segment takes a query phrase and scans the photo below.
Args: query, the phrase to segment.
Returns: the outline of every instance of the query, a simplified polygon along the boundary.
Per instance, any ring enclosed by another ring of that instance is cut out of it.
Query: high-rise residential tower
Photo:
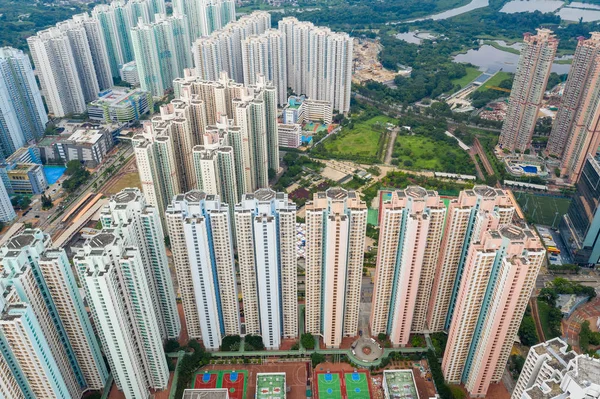
[[[446,209],[437,193],[417,186],[409,186],[407,189],[390,192],[380,192],[380,230],[378,254],[373,294],[373,304],[370,319],[371,334],[388,333],[393,346],[404,346],[409,343],[410,332],[421,332],[425,330],[425,321],[443,232]]]
[[[81,393],[87,390],[100,390],[105,386],[108,376],[96,338],[89,320],[65,251],[61,249],[49,249],[50,237],[39,230],[26,229],[20,234],[11,238],[0,250],[0,262],[2,269],[0,276],[0,284],[5,287],[14,286],[20,301],[29,305],[41,332],[49,347],[57,367],[51,373],[61,373],[70,397],[80,397]],[[9,361],[17,379],[22,387],[26,386],[17,375],[24,366],[21,362],[14,365]],[[6,360],[19,355],[12,347],[12,355],[5,354]],[[26,376],[27,382],[31,384],[32,377]]]
[[[234,257],[232,225],[229,206],[219,200],[219,196],[198,191],[192,191],[175,196],[165,213],[184,311],[189,338],[201,338],[206,349],[211,350],[218,350],[225,335],[239,335],[241,331]]]
[[[44,134],[45,126],[48,120],[39,89],[36,82],[34,73],[28,56],[20,50],[9,47],[2,47],[0,51],[0,159],[10,156],[14,151],[23,146],[29,141],[41,138]]]
[[[357,193],[339,188],[331,188],[324,192],[316,193],[311,202],[306,203],[306,331],[323,337],[324,344],[328,347],[339,347],[343,336],[355,336],[358,331],[358,322],[367,212],[366,204],[361,201]]]
[[[472,397],[485,397],[490,384],[501,380],[515,338],[546,252],[538,236],[530,230],[511,225],[506,225],[497,229],[493,228],[486,231],[481,240],[472,244],[468,251],[458,293],[454,312],[448,335],[448,341],[442,364],[445,379],[450,383],[463,383]]]
[[[130,29],[132,25],[124,4],[118,1],[114,1],[110,4],[100,4],[95,6],[91,13],[93,18],[99,21],[103,34],[106,46],[112,76],[116,78],[119,77],[119,70],[122,65],[133,60],[133,52],[131,46]]]
[[[155,22],[147,24],[139,23],[131,29],[132,45],[141,86],[143,90],[149,91],[156,97],[162,97],[166,91],[172,87],[173,79],[183,76],[183,70],[192,66],[191,55],[189,51],[191,47],[186,15],[177,15],[166,17],[160,14]]]
[[[231,0],[173,0],[173,12],[180,14],[187,15],[190,26],[190,30],[192,41],[201,37],[210,35],[212,32],[225,26],[231,22],[235,21],[235,2]]]
[[[124,238],[112,229],[103,229],[100,233],[88,240],[75,256],[73,261],[78,271],[102,346],[118,388],[124,392],[126,399],[148,398],[150,393],[149,389],[164,389],[168,386],[169,372],[163,346],[159,321],[153,305],[151,292],[146,275],[144,261],[137,248],[126,246]]]
[[[67,35],[57,28],[53,27],[39,32],[34,36],[28,38],[27,40],[40,82],[42,90],[42,94],[46,100],[49,112],[55,117],[63,117],[69,114],[78,114],[87,111],[85,97],[71,43]]]
[[[149,288],[162,336],[169,339],[178,339],[181,327],[177,309],[176,298],[164,244],[164,234],[159,213],[155,207],[148,206],[145,199],[138,188],[127,188],[111,197],[109,203],[101,212],[102,227],[114,229],[122,235],[127,246],[132,246],[138,249],[144,265]]]
[[[246,330],[247,334],[260,334],[267,349],[279,349],[282,338],[294,338],[298,335],[296,235],[296,206],[288,200],[288,195],[266,188],[243,196],[242,200],[235,208],[235,221],[237,246]]]
[[[558,45],[558,41],[549,29],[537,29],[537,35],[525,34],[520,58],[518,63],[513,85],[509,99],[509,104],[499,140],[499,145],[506,150],[523,152],[529,147],[538,116],[539,111]]]
[[[10,222],[16,218],[16,214],[12,205],[10,197],[6,189],[4,181],[0,179],[0,222]]]
[[[430,331],[442,331],[449,329],[465,265],[468,248],[475,242],[480,241],[486,230],[493,229],[511,223],[515,209],[509,195],[503,190],[485,186],[476,186],[472,189],[461,191],[458,199],[451,201],[448,208],[443,237],[434,279],[427,318],[427,326]]]
[[[561,165],[561,175],[567,177],[569,181],[573,183],[577,181],[581,173],[587,155],[595,155],[600,144],[600,129],[598,125],[600,118],[600,33],[594,31],[589,39],[579,38],[578,44],[559,108],[548,143],[547,150],[549,154],[562,158]]]
[[[332,102],[333,108],[341,112],[348,112],[350,107],[350,96],[353,60],[353,39],[346,33],[333,32],[328,28],[315,26],[311,23],[299,21],[294,17],[285,17],[279,23],[279,30],[285,35],[287,55],[287,70],[288,86],[298,94],[304,94],[312,99]]]
[[[278,101],[279,105],[283,105],[287,103],[287,82],[286,41],[285,34],[278,30],[270,29],[260,35],[251,36],[242,41],[242,52],[244,83],[248,85],[256,84],[259,75],[263,75],[269,81],[277,88]]]

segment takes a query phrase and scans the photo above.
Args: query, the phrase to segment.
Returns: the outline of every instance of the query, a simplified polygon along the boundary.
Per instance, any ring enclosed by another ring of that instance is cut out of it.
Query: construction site
[[[354,44],[354,71],[352,79],[354,83],[362,83],[370,80],[382,83],[390,86],[394,86],[394,79],[396,75],[409,76],[413,68],[407,67],[398,71],[392,71],[385,69],[379,61],[378,56],[382,49],[382,46],[378,40],[366,39],[355,39]]]

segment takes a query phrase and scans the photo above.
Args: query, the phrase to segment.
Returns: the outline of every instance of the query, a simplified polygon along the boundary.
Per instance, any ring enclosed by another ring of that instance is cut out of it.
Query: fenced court
[[[557,227],[562,217],[566,213],[571,202],[570,198],[552,196],[550,195],[537,194],[515,191],[514,196],[528,219],[535,224]]]
[[[371,395],[369,379],[369,375],[366,371],[352,372],[344,372],[339,371],[335,372],[320,372],[316,373],[316,383],[317,399],[370,399]]]
[[[212,371],[206,371],[197,373],[194,381],[193,388],[199,389],[218,388],[224,388],[228,389],[230,399],[246,399],[247,371],[228,371],[214,370]]]

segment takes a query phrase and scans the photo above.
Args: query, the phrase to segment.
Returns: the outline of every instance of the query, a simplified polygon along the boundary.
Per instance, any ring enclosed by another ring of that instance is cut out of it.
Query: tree
[[[257,335],[246,335],[244,340],[245,342],[245,349],[248,350],[257,350],[255,351],[263,350],[266,348],[265,347],[261,336]]]
[[[387,335],[384,333],[379,333],[378,336],[377,335],[379,341],[383,342],[387,340]]]
[[[301,343],[304,348],[310,350],[314,349],[315,345],[315,341],[313,335],[309,333],[303,333],[301,336]]]
[[[241,337],[238,335],[229,335],[231,336],[227,336],[223,337],[221,345],[221,351],[234,351],[233,347],[237,342],[238,346],[238,350],[239,348],[239,344],[241,341]]]
[[[166,342],[164,349],[165,352],[168,353],[176,351],[180,348],[180,345],[177,340],[171,339]]]
[[[534,345],[539,342],[539,338],[536,330],[535,323],[531,315],[526,315],[523,319],[520,327],[518,333],[520,339],[522,344],[529,347]]]
[[[325,355],[322,354],[317,352],[313,352],[311,355],[311,360],[313,368],[314,368],[319,364],[325,362]]]
[[[41,197],[42,209],[47,210],[45,209],[50,209],[53,207],[53,203],[51,198],[49,195],[47,196],[44,194],[43,193]]]

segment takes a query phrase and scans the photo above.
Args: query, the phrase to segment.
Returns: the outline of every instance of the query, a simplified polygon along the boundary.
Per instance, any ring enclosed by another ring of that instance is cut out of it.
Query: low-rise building
[[[329,124],[332,122],[333,108],[331,102],[322,100],[316,100],[307,98],[304,96],[290,96],[288,99],[288,104],[284,107],[283,114],[283,124],[300,124],[308,121],[317,122],[321,122],[325,124]]]
[[[9,195],[18,194],[41,194],[48,188],[48,184],[44,174],[42,165],[33,163],[12,163],[6,162],[0,165],[0,176]]]
[[[283,124],[279,123],[278,126],[278,138],[280,147],[293,148],[297,148],[301,145],[302,141],[302,130],[301,125],[297,124]]]
[[[88,114],[90,119],[106,123],[129,123],[140,119],[141,116],[151,112],[153,105],[151,93],[140,89],[129,90],[121,88],[108,90],[100,93],[99,98],[88,104]]]
[[[382,383],[384,391],[385,399],[408,398],[419,399],[419,396],[412,370],[384,370],[383,377],[383,383]]]
[[[134,60],[123,65],[119,71],[121,80],[126,82],[134,86],[138,86],[140,82],[139,80],[139,76],[136,63]]]
[[[182,399],[229,399],[228,389],[224,388],[213,388],[211,389],[188,389],[184,390]]]

